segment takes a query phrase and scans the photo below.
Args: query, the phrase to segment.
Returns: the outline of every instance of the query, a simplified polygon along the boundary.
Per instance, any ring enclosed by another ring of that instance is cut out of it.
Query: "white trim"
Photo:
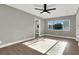
[[[40,36],[45,36],[45,34],[41,34]]]
[[[79,43],[78,41],[78,45],[79,47]]]
[[[30,37],[32,38],[21,39],[23,40],[18,41],[5,44],[4,45],[0,45],[0,48],[6,47],[12,45],[25,41],[30,40],[36,38],[34,37]]]
[[[35,36],[35,18],[34,20],[34,38]]]
[[[40,24],[40,19],[39,18],[35,18],[34,21],[34,36],[36,34],[35,31],[35,21],[38,20],[39,22],[39,33],[38,33],[40,37],[40,27],[41,29]]]
[[[70,19],[65,19],[60,21],[69,21],[69,29],[68,30],[67,29],[63,29],[63,30],[53,30],[53,29],[49,29],[49,25],[48,25],[48,29],[49,31],[70,31]],[[57,21],[57,20],[49,20],[49,21]],[[63,28],[65,27],[63,26]],[[59,21],[59,20],[58,21]]]
[[[76,16],[79,12],[79,9],[78,7],[76,14]]]
[[[76,37],[72,37],[66,36],[55,35],[47,34],[43,34],[45,35],[57,37],[68,38],[72,39],[76,39]]]
[[[39,21],[39,35],[40,37],[40,33],[41,27],[40,26],[41,22],[40,24],[40,18]]]

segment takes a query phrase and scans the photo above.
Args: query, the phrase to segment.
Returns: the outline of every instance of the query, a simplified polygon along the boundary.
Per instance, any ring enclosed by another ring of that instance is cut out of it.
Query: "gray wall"
[[[2,41],[2,43],[0,45],[9,43],[21,40],[23,40],[24,36],[27,38],[34,37],[34,18],[37,18],[34,16],[29,14],[14,8],[4,5],[0,5],[0,41]]]
[[[70,16],[66,16],[54,18],[45,20],[45,34],[57,35],[64,36],[72,37],[76,37],[76,16],[74,15]],[[47,22],[50,20],[63,20],[64,19],[70,19],[70,31],[54,31],[48,30],[48,26]]]

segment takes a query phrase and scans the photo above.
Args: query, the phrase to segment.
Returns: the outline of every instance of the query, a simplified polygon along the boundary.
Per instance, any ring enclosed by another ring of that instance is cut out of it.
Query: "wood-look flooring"
[[[19,43],[17,44],[6,47],[2,48],[0,48],[0,55],[45,55],[41,53],[26,46],[21,43]],[[61,41],[66,41],[67,43],[67,45],[63,53],[63,55],[79,55],[79,48],[78,44],[74,39],[70,39],[60,38],[48,36],[44,36],[43,38],[48,38]]]

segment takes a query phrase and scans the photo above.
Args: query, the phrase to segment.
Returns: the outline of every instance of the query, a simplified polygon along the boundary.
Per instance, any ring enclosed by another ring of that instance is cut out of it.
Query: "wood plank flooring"
[[[43,54],[37,51],[30,48],[26,46],[21,43],[17,43],[19,44],[12,45],[4,48],[0,48],[0,55],[46,55],[44,54]],[[42,37],[44,38],[48,38],[61,41],[66,41],[68,43],[63,53],[65,55],[79,55],[79,48],[76,41],[72,39],[59,38],[55,37],[47,36]]]

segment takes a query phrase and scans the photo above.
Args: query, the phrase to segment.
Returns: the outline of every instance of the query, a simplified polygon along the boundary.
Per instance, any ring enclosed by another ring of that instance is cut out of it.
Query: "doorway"
[[[35,38],[38,38],[40,35],[40,19],[36,19],[38,18],[34,19],[34,30],[35,28],[34,32]]]

